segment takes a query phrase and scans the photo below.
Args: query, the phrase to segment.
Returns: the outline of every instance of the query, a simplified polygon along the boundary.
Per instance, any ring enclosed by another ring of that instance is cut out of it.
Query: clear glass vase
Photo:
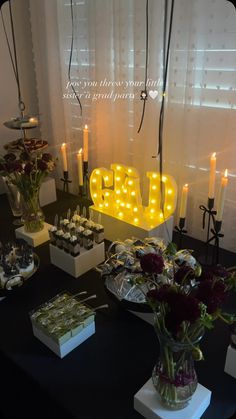
[[[154,325],[158,338],[160,346],[160,351],[157,363],[154,367],[152,374],[152,378],[153,384],[160,397],[162,405],[171,410],[177,410],[185,408],[188,404],[197,387],[198,382],[196,372],[194,366],[193,351],[197,344],[203,336],[203,330],[194,342],[179,342],[169,338],[160,333],[157,327]]]
[[[24,228],[26,232],[28,232],[32,233],[41,231],[44,227],[44,222],[45,218],[43,213],[40,207],[39,200],[39,188],[35,189],[32,188],[32,190],[25,191],[22,195],[22,208],[23,212],[22,219],[24,224]]]
[[[21,217],[22,215],[22,197],[16,185],[12,184],[10,180],[9,180],[5,177],[3,177],[3,178],[5,189],[8,199],[11,210],[14,217]]]

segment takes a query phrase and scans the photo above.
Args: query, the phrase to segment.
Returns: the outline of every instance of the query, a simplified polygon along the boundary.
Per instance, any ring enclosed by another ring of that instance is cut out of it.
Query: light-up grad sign
[[[138,172],[135,168],[126,166],[121,164],[111,164],[111,169],[102,168],[98,168],[93,171],[90,177],[90,191],[94,206],[93,208],[100,212],[126,222],[130,224],[138,226],[148,230],[153,228],[164,222],[168,217],[174,213],[176,207],[177,193],[177,186],[173,177],[163,174],[162,179],[164,202],[164,214],[160,208],[160,174],[157,172],[147,172],[146,175],[149,180],[149,189],[148,206],[143,206],[140,188],[140,178]]]

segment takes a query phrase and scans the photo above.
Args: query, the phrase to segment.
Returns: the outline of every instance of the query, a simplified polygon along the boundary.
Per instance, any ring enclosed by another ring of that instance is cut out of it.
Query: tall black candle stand
[[[79,185],[79,196],[82,197],[84,196],[84,186],[83,185]]]
[[[63,171],[63,176],[65,177],[61,178],[61,180],[63,183],[63,191],[65,192],[69,192],[69,184],[73,181],[69,180],[69,175],[68,171]]]
[[[83,164],[83,174],[84,194],[88,199],[90,194],[89,191],[89,183],[88,166],[88,161],[84,161]]]
[[[182,247],[182,243],[183,235],[188,233],[187,232],[186,228],[185,230],[184,228],[185,224],[185,218],[181,218],[180,217],[178,226],[175,226],[175,230],[178,232],[179,236],[179,249],[183,248]]]
[[[214,216],[216,215],[216,211],[213,210],[214,206],[214,198],[208,198],[208,202],[207,207],[203,205],[200,205],[199,207],[202,212],[203,210],[202,223],[202,228],[205,229],[206,225],[206,216],[207,218],[207,235],[205,245],[206,243],[205,258],[205,264],[209,263],[208,262],[209,248],[209,243],[211,223],[212,223],[214,227],[215,220]]]
[[[219,264],[219,239],[224,237],[224,234],[220,233],[222,225],[222,221],[219,221],[214,219],[214,223],[213,224],[214,228],[212,230],[211,228],[212,237],[210,238],[209,239],[207,243],[208,244],[213,241],[214,241],[214,251],[212,255],[212,265],[217,264],[215,265]]]

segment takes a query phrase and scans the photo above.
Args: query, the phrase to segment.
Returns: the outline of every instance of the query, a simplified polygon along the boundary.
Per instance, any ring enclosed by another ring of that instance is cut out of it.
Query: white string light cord
[[[5,23],[2,11],[2,8],[1,11],[1,17],[3,25],[4,32],[10,57],[11,63],[17,86],[18,96],[18,105],[21,117],[25,116],[24,115],[25,105],[22,99],[20,81],[19,77],[18,64],[16,49],[15,34],[14,28],[12,11],[11,0],[8,1],[9,9],[10,21],[11,27],[11,31],[13,48],[13,52],[12,52],[9,39],[7,32]]]
[[[164,195],[162,179],[163,171],[163,135],[164,119],[165,103],[166,89],[167,79],[169,60],[169,55],[170,45],[172,30],[173,17],[174,9],[174,0],[171,0],[171,4],[169,22],[168,35],[167,32],[167,27],[169,4],[169,0],[165,0],[164,11],[163,41],[163,75],[162,94],[162,98],[159,117],[158,143],[157,156],[152,156],[155,158],[159,157],[160,186],[161,201],[161,209],[163,216],[164,224],[168,238],[169,242],[171,241],[170,235],[167,227],[166,222],[164,210]]]
[[[149,23],[149,0],[146,0],[146,42],[145,55],[146,53],[145,60],[145,73],[144,86],[144,90],[141,91],[140,98],[143,102],[143,105],[141,118],[139,126],[137,133],[139,133],[142,127],[143,122],[145,113],[146,102],[148,97],[147,88],[147,74],[148,70],[149,44],[149,33],[148,29]]]
[[[79,104],[80,108],[80,113],[82,117],[82,105],[79,97],[71,81],[71,67],[73,51],[74,41],[74,15],[73,4],[73,0],[70,0],[71,21],[72,28],[71,41],[70,53],[69,60],[68,75],[68,79],[70,83],[70,87],[71,87],[74,94]]]

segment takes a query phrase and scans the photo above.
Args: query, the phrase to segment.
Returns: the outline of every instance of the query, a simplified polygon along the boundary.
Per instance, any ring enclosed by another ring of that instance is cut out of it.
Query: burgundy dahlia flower
[[[44,153],[42,156],[42,160],[47,161],[45,162],[50,162],[48,161],[52,160],[52,155],[49,153]]]
[[[178,282],[176,283],[181,284],[184,279],[184,278],[193,279],[195,277],[193,269],[188,266],[183,266],[179,268],[178,271],[175,272],[174,277],[175,282]]]
[[[211,314],[215,312],[223,303],[227,297],[228,296],[227,289],[227,288],[223,281],[221,280],[215,281],[210,279],[208,280],[202,281],[199,285],[198,290],[196,296],[196,298],[203,302],[207,307],[207,310],[209,314]]]
[[[154,253],[149,253],[145,255],[140,259],[140,264],[143,271],[147,273],[154,273],[159,274],[163,272],[164,266],[164,261],[162,257],[162,256],[159,255]]]
[[[48,165],[47,165],[46,161],[42,160],[38,160],[37,165],[38,169],[42,171],[46,171],[48,169]]]

